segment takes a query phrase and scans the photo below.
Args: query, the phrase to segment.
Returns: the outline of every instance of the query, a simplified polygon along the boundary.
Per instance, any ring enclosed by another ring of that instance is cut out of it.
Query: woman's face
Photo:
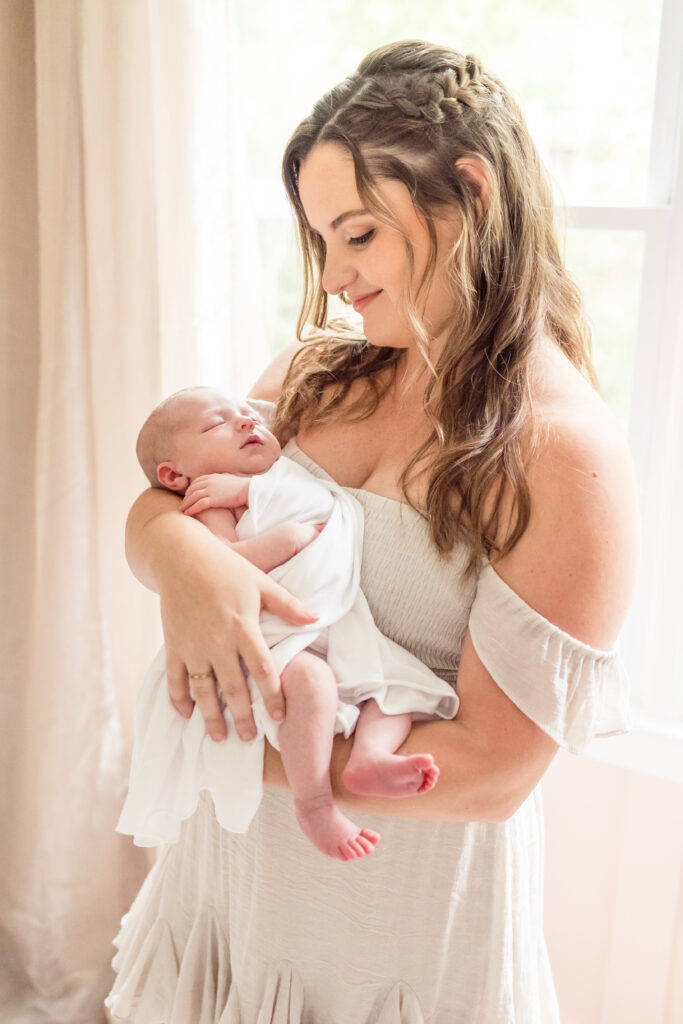
[[[365,336],[373,345],[412,349],[415,344],[415,334],[400,308],[400,301],[409,269],[405,243],[399,231],[381,222],[364,208],[356,187],[353,158],[342,146],[329,142],[316,144],[300,167],[299,194],[310,227],[321,235],[327,247],[322,283],[329,295],[345,292],[363,319]],[[460,219],[454,207],[452,217],[435,219],[437,235],[437,261],[431,285],[417,296],[417,289],[428,259],[430,244],[427,228],[414,206],[407,189],[400,181],[385,180],[377,183],[379,192],[412,243],[415,264],[410,287],[410,293],[428,333],[437,342],[447,329],[455,304],[452,286],[445,269],[445,258],[460,234]]]

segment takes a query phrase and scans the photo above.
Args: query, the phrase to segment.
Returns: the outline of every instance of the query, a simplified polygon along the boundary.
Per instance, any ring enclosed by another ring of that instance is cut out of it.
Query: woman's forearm
[[[194,564],[198,551],[207,545],[209,549],[223,548],[222,544],[199,522],[179,512],[180,498],[168,491],[157,489],[149,489],[141,494],[132,507],[126,525],[126,555],[131,570],[143,585],[156,592],[160,592],[163,573],[171,566],[180,573]]]
[[[499,758],[456,719],[451,721],[414,722],[409,735],[397,754],[431,753],[440,769],[439,781],[432,791],[417,796],[398,799],[360,796],[349,791],[343,783],[342,774],[351,753],[354,738],[335,737],[331,762],[331,774],[334,796],[339,805],[346,809],[398,818],[457,821],[502,821],[509,817],[533,788],[547,765],[537,764],[522,771]],[[264,782],[277,787],[287,787],[287,780],[279,753],[267,743],[264,764]],[[548,765],[553,753],[548,749]]]

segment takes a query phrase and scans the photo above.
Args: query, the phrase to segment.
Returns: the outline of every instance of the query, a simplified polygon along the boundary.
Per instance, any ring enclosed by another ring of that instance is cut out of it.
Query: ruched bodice
[[[346,488],[363,506],[365,521],[361,586],[379,629],[387,636],[408,649],[443,678],[456,679],[460,650],[476,588],[476,580],[465,582],[463,574],[466,558],[465,548],[456,548],[449,558],[442,560],[433,546],[425,520],[409,505],[362,489]],[[328,475],[291,441],[285,450],[286,454],[315,474],[324,477]]]

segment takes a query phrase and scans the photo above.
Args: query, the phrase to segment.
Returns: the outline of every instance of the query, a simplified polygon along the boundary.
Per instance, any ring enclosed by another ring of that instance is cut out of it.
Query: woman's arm
[[[167,671],[171,701],[179,712],[189,718],[196,702],[213,739],[223,739],[228,732],[212,679],[197,680],[190,695],[188,672],[200,673],[213,670],[241,738],[252,739],[255,729],[248,690],[240,663],[241,658],[262,694],[269,714],[276,720],[284,714],[284,701],[272,658],[259,628],[259,614],[263,607],[297,625],[315,621],[298,600],[210,533],[202,524],[179,512],[180,500],[172,493],[150,488],[136,500],[129,515],[126,532],[126,551],[131,569],[144,585],[159,593],[167,656]]]
[[[280,396],[283,383],[293,357],[304,344],[298,341],[293,341],[280,352],[261,375],[249,392],[248,397],[264,401],[277,402]]]
[[[560,424],[528,472],[533,512],[528,528],[514,549],[494,567],[499,574],[531,607],[567,633],[602,651],[613,647],[633,593],[639,554],[639,531],[634,478],[628,446],[619,431],[593,421],[587,427],[576,423]],[[468,632],[464,640],[458,676],[459,711],[455,720],[416,723],[398,753],[431,752],[441,770],[437,786],[425,795],[397,800],[360,797],[345,789],[342,776],[353,742],[335,737],[332,765],[333,789],[340,806],[389,816],[458,821],[501,821],[509,817],[530,794],[550,764],[557,749],[556,743],[502,692],[477,656]],[[267,746],[264,779],[274,786],[287,784],[277,752]]]
[[[269,714],[275,719],[284,712],[284,702],[274,664],[259,627],[259,613],[264,607],[295,625],[310,623],[316,618],[303,609],[299,601],[215,537],[202,524],[179,512],[180,499],[170,492],[150,488],[138,497],[131,509],[126,526],[126,553],[131,570],[144,585],[159,594],[166,646],[169,693],[175,708],[188,718],[197,704],[213,739],[224,739],[228,731],[221,713],[213,680],[196,680],[191,696],[187,671],[202,672],[213,669],[242,739],[249,739],[256,731],[240,660],[246,664],[264,698]],[[290,361],[301,344],[295,341],[274,359],[251,391],[251,397],[277,401]]]

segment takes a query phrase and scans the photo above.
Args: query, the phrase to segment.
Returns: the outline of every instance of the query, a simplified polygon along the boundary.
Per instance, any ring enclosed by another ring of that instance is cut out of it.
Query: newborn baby
[[[358,828],[334,804],[329,772],[333,734],[355,732],[354,746],[343,777],[347,789],[360,794],[399,797],[425,793],[436,784],[439,772],[430,753],[402,757],[394,753],[409,733],[412,717],[454,717],[458,700],[452,688],[404,650],[378,632],[359,586],[363,517],[359,503],[336,484],[320,479],[281,454],[280,444],[251,405],[206,388],[190,388],[173,395],[154,410],[138,435],[138,458],[151,483],[184,495],[181,510],[199,519],[221,539],[300,598],[319,618],[310,626],[294,627],[264,610],[260,624],[281,678],[287,716],[278,727],[268,716],[256,686],[249,680],[260,743],[241,743],[225,705],[228,739],[214,744],[206,737],[197,708],[189,722],[172,710],[159,658],[137,707],[135,748],[129,793],[118,827],[143,844],[177,839],[177,822],[192,813],[202,787],[211,790],[220,824],[234,831],[245,831],[261,799],[263,735],[280,749],[300,828],[321,852],[344,861],[372,853],[381,836],[372,830]],[[186,794],[180,802],[170,790],[175,779]],[[171,732],[176,737],[171,762],[165,745]]]

